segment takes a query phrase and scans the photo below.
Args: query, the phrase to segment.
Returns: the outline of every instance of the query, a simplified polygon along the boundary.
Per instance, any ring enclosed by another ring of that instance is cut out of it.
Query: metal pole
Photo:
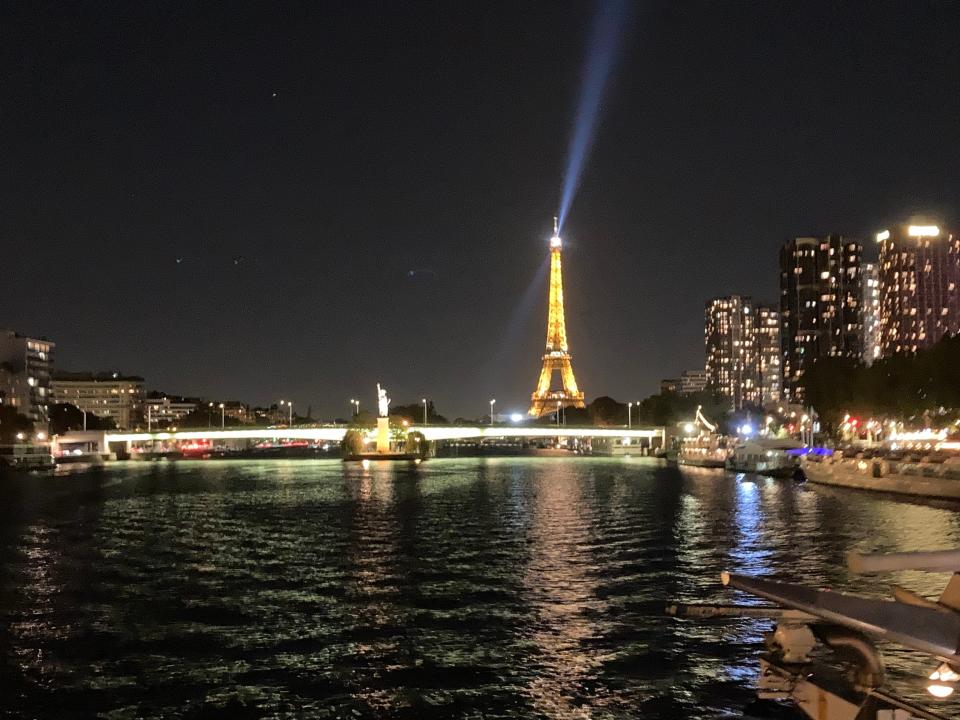
[[[424,411],[424,424],[425,426],[428,422],[427,405],[427,401],[424,397],[422,400]]]
[[[490,425],[493,425],[494,421],[494,413],[493,411],[496,400],[495,399],[491,399],[489,405],[490,403]]]
[[[292,401],[288,401],[288,425],[292,425]]]
[[[220,403],[221,415],[221,429],[225,428],[225,407],[224,403]]]
[[[628,402],[628,430],[632,429],[632,402]]]

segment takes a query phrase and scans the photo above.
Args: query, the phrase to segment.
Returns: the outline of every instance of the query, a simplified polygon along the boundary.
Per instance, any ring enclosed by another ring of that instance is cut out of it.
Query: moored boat
[[[691,466],[715,468],[724,468],[729,452],[725,438],[715,434],[706,434],[693,438],[684,439],[677,454],[677,464]]]
[[[677,462],[681,465],[714,468],[724,468],[729,452],[726,438],[716,433],[717,426],[709,422],[702,413],[702,407],[698,406],[695,413],[694,422],[687,425],[688,431],[699,430],[698,435],[683,439],[677,453]]]
[[[727,469],[737,472],[753,473],[776,477],[792,477],[799,466],[799,456],[797,451],[801,451],[804,447],[803,443],[787,438],[754,438],[740,441],[736,444],[726,462]]]
[[[17,471],[42,471],[55,469],[55,462],[50,450],[49,446],[20,443],[18,444],[0,445],[0,468]]]

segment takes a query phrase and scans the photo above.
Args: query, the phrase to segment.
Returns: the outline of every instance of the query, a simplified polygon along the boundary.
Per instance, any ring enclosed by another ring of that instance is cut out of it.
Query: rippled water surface
[[[502,459],[432,460],[416,469],[385,463],[363,468],[334,461],[129,463],[55,477],[4,479],[0,531],[0,713],[9,717],[68,718],[200,717],[503,718],[740,718],[751,699],[759,644],[770,623],[758,620],[695,624],[662,616],[665,601],[735,602],[749,599],[719,585],[723,569],[874,594],[886,593],[884,582],[899,582],[934,596],[946,578],[906,572],[887,578],[851,577],[842,564],[847,549],[896,550],[960,546],[960,516],[952,507],[932,507],[879,496],[626,459]],[[930,662],[885,646],[895,685],[911,693]]]

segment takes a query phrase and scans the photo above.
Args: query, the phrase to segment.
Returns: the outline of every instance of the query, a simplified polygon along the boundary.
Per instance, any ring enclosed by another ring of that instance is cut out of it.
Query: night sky
[[[57,367],[72,370],[116,369],[145,376],[149,388],[266,404],[285,397],[323,417],[346,416],[352,396],[372,410],[379,380],[398,404],[429,396],[447,416],[480,416],[496,396],[498,411],[526,410],[545,342],[547,239],[558,207],[594,4],[513,2],[258,3],[3,3],[0,7],[0,240],[2,244],[0,325],[55,340]],[[713,294],[745,293],[773,303],[778,295],[777,247],[790,236],[841,231],[864,239],[887,223],[921,212],[955,222],[960,184],[960,3],[644,2],[635,7],[607,94],[594,145],[564,232],[567,323],[576,374],[589,399],[606,393],[626,402],[655,392],[660,378],[703,364],[703,302]]]

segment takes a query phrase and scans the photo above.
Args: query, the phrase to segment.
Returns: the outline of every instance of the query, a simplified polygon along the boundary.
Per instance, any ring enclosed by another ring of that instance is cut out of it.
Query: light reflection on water
[[[372,718],[511,717],[709,718],[737,714],[751,699],[759,642],[770,623],[758,620],[695,624],[662,617],[664,602],[757,602],[720,586],[721,569],[881,595],[893,581],[936,596],[946,580],[941,576],[901,572],[887,578],[849,576],[842,563],[846,550],[938,549],[960,544],[956,510],[711,470],[669,468],[637,459],[499,459],[432,460],[416,469],[376,461],[367,467],[330,461],[134,463],[53,478],[8,479],[0,515],[0,713],[14,717],[339,717]],[[885,647],[894,681],[905,688],[930,662]]]

